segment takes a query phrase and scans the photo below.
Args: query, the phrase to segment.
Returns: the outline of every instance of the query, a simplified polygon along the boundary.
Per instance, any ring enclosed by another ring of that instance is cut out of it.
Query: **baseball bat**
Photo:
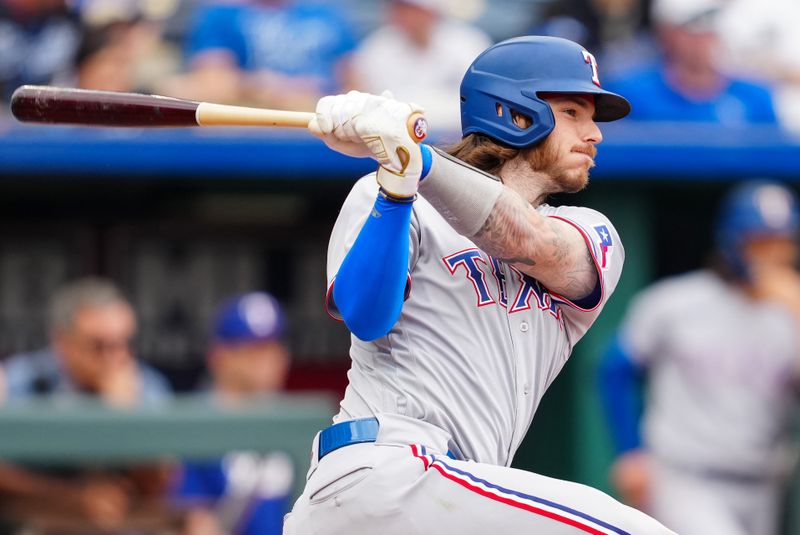
[[[209,103],[156,95],[45,86],[24,85],[15,90],[11,99],[11,110],[14,117],[22,122],[122,127],[182,127],[205,126],[241,126],[306,127],[315,114],[311,112],[290,111]],[[427,124],[422,114],[414,113],[408,119],[409,134],[418,142],[423,140],[427,134]]]

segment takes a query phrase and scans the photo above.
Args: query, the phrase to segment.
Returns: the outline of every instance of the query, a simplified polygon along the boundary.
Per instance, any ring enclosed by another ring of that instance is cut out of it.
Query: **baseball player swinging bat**
[[[122,127],[183,127],[206,126],[255,126],[307,128],[315,113],[217,104],[155,95],[58,87],[25,85],[16,89],[11,98],[11,110],[14,117],[21,122]],[[421,141],[427,136],[427,124],[422,113],[413,113],[408,120],[408,129],[413,139]]]

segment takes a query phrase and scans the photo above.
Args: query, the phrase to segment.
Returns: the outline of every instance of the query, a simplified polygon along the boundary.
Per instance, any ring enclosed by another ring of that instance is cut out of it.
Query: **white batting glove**
[[[424,111],[420,107],[394,100],[388,91],[379,96],[352,91],[345,95],[327,96],[318,102],[315,116],[309,124],[309,129],[319,137],[332,149],[347,155],[357,157],[371,157],[381,163],[376,176],[385,193],[393,197],[406,198],[415,196],[422,169],[422,156],[417,142],[408,131],[408,119],[414,113]],[[418,125],[420,137],[424,137],[426,126],[423,119]]]
[[[346,94],[322,97],[317,103],[315,116],[310,122],[308,127],[310,131],[319,137],[329,148],[346,155],[354,157],[372,157],[372,152],[355,132],[354,127],[354,118],[361,114],[368,100],[384,98],[369,94],[356,91],[351,91]]]
[[[409,131],[408,122],[411,115],[415,113],[422,113],[423,109],[417,105],[401,102],[390,98],[390,94],[384,93],[384,100],[367,102],[363,114],[356,119],[355,131],[371,150],[374,158],[380,163],[377,173],[377,180],[386,194],[398,198],[413,198],[417,191],[423,165],[420,147]]]

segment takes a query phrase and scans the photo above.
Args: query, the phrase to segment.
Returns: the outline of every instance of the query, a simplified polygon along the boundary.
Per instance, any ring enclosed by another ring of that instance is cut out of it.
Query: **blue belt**
[[[343,447],[355,444],[375,442],[377,438],[379,427],[379,421],[375,418],[364,418],[346,421],[335,424],[321,431],[319,435],[318,446],[318,460],[322,458],[333,451]],[[448,450],[447,456],[454,459],[456,457]]]
[[[318,444],[318,459],[322,459],[326,455],[331,452],[342,447],[362,443],[376,442],[379,426],[379,421],[375,418],[365,418],[341,422],[333,425],[320,432]]]

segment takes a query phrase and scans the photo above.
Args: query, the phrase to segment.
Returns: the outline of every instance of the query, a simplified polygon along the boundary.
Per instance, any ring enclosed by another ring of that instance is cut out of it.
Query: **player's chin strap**
[[[419,191],[438,211],[458,233],[466,237],[474,236],[481,229],[492,210],[503,189],[502,185],[498,179],[449,155],[443,151],[432,147],[430,169],[420,182]]]

